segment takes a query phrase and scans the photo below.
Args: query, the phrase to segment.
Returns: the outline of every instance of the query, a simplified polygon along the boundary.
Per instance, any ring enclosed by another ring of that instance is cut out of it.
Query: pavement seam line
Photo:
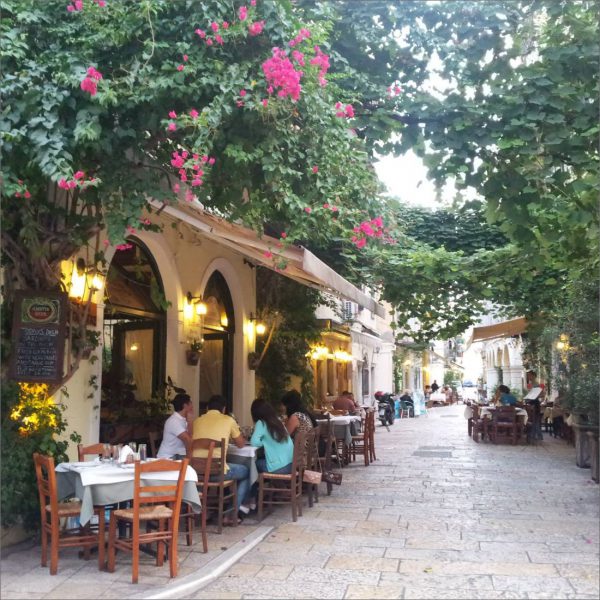
[[[275,527],[269,526],[259,527],[241,541],[236,543],[230,548],[210,561],[194,573],[184,578],[176,585],[170,586],[157,594],[136,596],[137,598],[148,600],[157,600],[173,598],[182,598],[186,595],[197,591],[204,587],[229,569],[271,533]]]

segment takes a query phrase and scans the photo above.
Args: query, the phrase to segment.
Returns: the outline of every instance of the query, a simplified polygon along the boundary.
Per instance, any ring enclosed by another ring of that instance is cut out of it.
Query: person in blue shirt
[[[503,405],[512,405],[512,406],[516,405],[517,401],[516,397],[510,393],[508,386],[502,384],[498,387],[498,391],[500,394],[500,404]]]
[[[291,474],[294,446],[291,438],[286,428],[278,416],[272,405],[265,400],[258,398],[251,404],[251,415],[255,424],[254,431],[250,440],[250,444],[258,448],[264,448],[265,458],[256,459],[256,464],[258,472],[267,472],[281,474]]]

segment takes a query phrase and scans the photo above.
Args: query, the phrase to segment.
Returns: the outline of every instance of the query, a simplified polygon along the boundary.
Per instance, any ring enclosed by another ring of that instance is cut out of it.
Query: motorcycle
[[[376,392],[375,397],[378,403],[378,417],[382,425],[386,427],[393,424],[395,419],[395,400],[391,393]]]

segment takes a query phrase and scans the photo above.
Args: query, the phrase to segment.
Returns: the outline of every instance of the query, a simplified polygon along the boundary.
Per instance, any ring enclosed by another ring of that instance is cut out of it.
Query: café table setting
[[[94,506],[105,506],[127,501],[133,499],[135,462],[118,462],[111,459],[97,459],[92,461],[78,462],[64,462],[55,467],[58,496],[60,500],[73,496],[81,499],[81,525],[87,525],[94,513]],[[188,465],[186,473],[183,494],[183,500],[191,505],[194,512],[200,512],[201,506],[197,486],[198,477],[196,471]],[[177,480],[177,471],[166,471],[153,477],[151,472],[143,480],[156,481],[170,481]],[[150,462],[155,459],[146,459]]]

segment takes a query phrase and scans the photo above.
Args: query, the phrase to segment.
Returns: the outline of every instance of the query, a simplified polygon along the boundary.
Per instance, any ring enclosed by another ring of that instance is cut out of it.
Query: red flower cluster
[[[301,31],[287,44],[291,47],[293,47],[299,44],[305,39],[307,39],[311,37],[311,33],[308,29],[303,28],[299,30]]]
[[[381,238],[384,232],[383,225],[383,221],[381,217],[377,217],[369,221],[364,221],[358,226],[353,228],[353,232],[357,235],[352,236],[351,241],[355,244],[357,248],[362,248],[366,245],[367,237],[374,237]]]
[[[336,112],[336,116],[343,118],[350,118],[354,117],[354,111],[352,105],[349,104],[344,107],[340,101],[335,104]]]
[[[327,82],[325,76],[328,70],[330,65],[329,60],[329,56],[325,54],[320,50],[319,46],[315,45],[314,49],[316,53],[316,56],[310,60],[310,65],[319,65],[319,73],[318,80],[321,86],[325,86]]]
[[[23,182],[23,180],[18,180],[17,182],[19,186],[19,189],[15,192],[14,196],[17,198],[21,198],[22,197],[26,199],[27,199],[31,198],[31,194],[27,189]]]
[[[57,184],[59,188],[67,190],[72,189],[76,187],[83,187],[85,180],[85,173],[80,170],[73,174],[72,179],[68,180],[64,178],[60,179]],[[95,182],[94,178],[90,178],[88,182]]]
[[[248,31],[251,36],[257,36],[261,34],[264,28],[265,22],[266,21],[259,21],[253,23],[248,26]]]
[[[398,83],[395,83],[390,86],[388,86],[387,91],[389,97],[393,97],[399,95],[402,91]]]
[[[180,151],[174,151],[172,154],[171,165],[178,169],[180,181],[186,183],[190,181],[191,186],[195,187],[203,185],[203,177],[205,173],[204,169],[208,163],[209,167],[215,164],[215,159],[206,155],[200,155],[197,153],[191,153],[186,150]],[[180,189],[178,183],[174,189],[177,193]]]
[[[78,12],[83,10],[83,0],[72,0],[71,3],[67,7],[67,12]],[[91,0],[100,7],[105,7],[106,5],[105,0]]]
[[[294,101],[298,100],[301,90],[300,80],[303,74],[301,71],[296,71],[293,64],[282,49],[275,47],[272,52],[272,57],[264,62],[262,66],[266,81],[269,85],[267,91],[271,94],[274,87],[279,88],[278,96],[283,97],[290,96]]]
[[[95,67],[90,66],[87,71],[87,76],[82,80],[80,84],[80,88],[84,91],[89,92],[92,97],[97,93],[97,81],[102,80],[102,74],[94,68]]]

